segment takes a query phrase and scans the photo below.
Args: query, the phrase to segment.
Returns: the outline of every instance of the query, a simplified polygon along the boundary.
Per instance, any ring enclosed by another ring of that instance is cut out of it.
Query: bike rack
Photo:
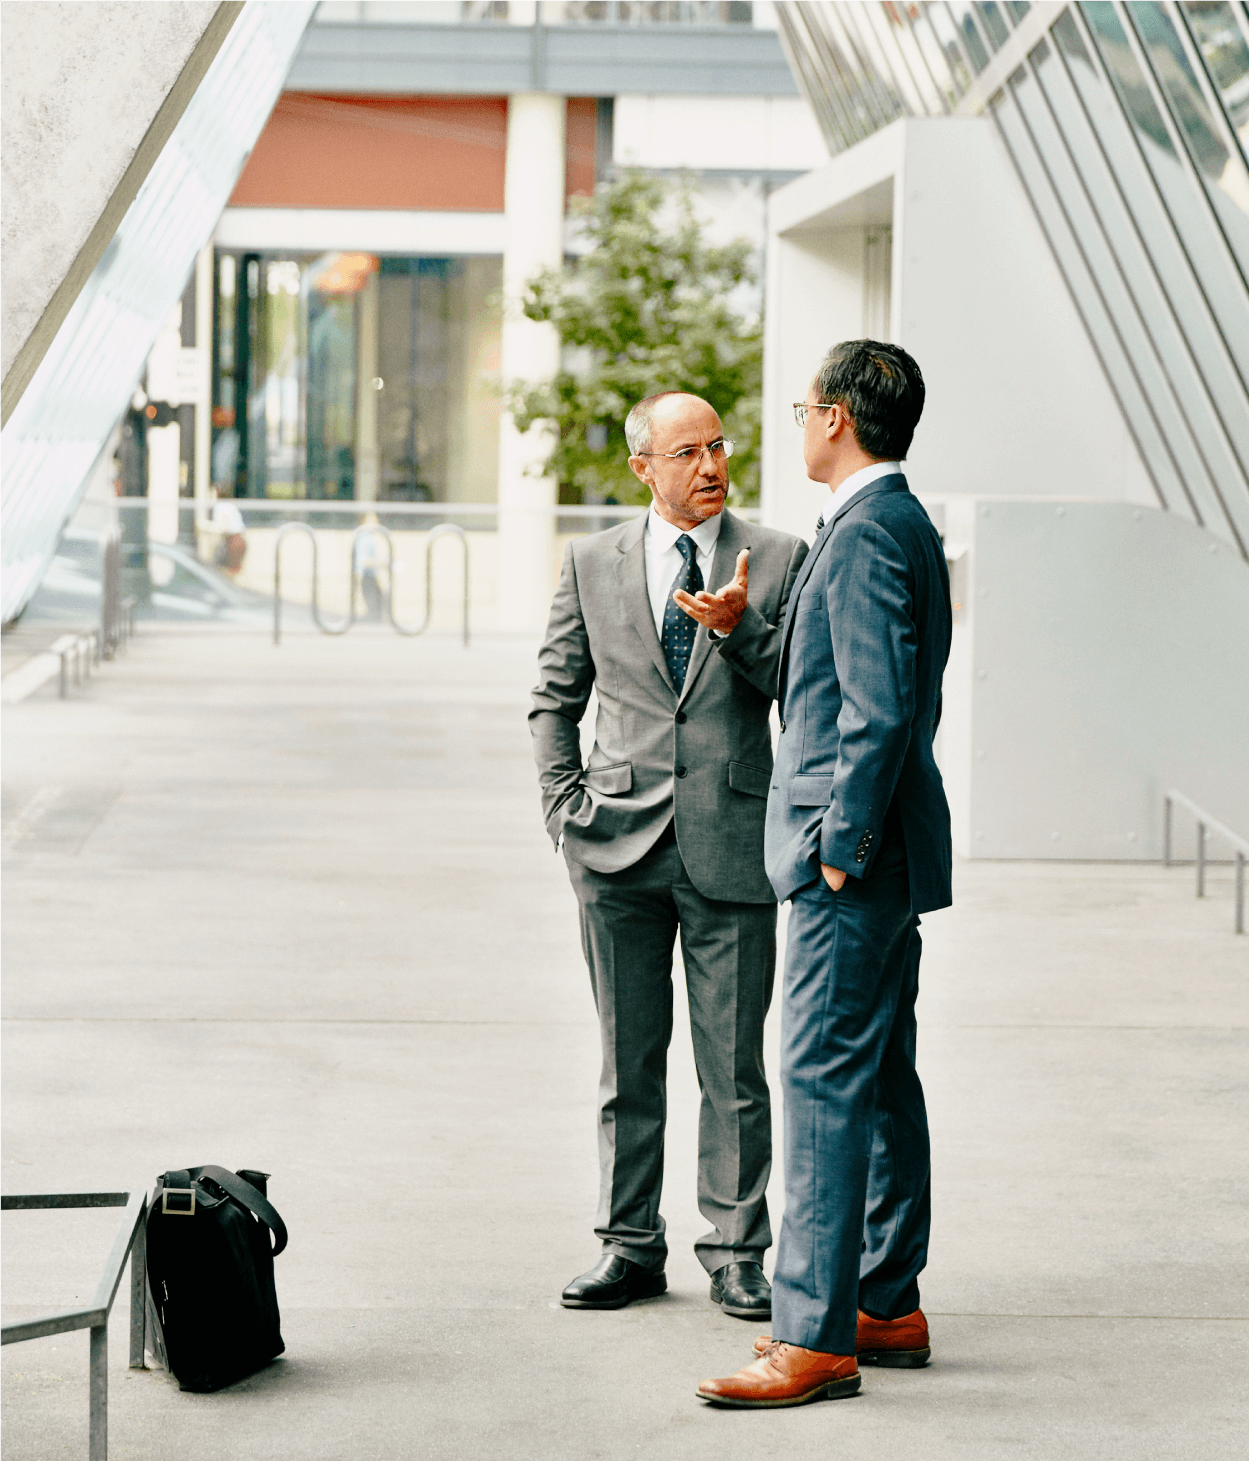
[[[426,543],[425,611],[419,625],[405,625],[397,617],[395,611],[395,558],[393,541],[389,530],[380,524],[362,524],[353,531],[350,546],[349,610],[346,619],[336,626],[322,621],[318,599],[319,589],[318,543],[314,529],[305,522],[289,522],[279,528],[275,542],[274,586],[274,645],[280,644],[281,626],[280,568],[282,543],[293,533],[300,532],[308,536],[312,544],[312,575],[311,610],[314,623],[321,632],[334,636],[346,634],[356,621],[356,587],[355,544],[363,534],[380,534],[385,540],[387,551],[388,592],[386,601],[387,615],[393,628],[401,635],[414,637],[426,631],[432,615],[433,597],[432,554],[437,538],[449,535],[456,537],[461,545],[463,573],[462,635],[464,646],[469,646],[469,552],[467,535],[458,525],[447,523],[438,524],[428,533]]]

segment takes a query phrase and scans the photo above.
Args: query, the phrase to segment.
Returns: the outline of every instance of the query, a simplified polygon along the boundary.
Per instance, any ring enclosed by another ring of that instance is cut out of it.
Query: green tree
[[[632,405],[644,396],[664,390],[686,390],[708,399],[717,410],[736,449],[730,464],[733,500],[743,504],[758,501],[762,321],[736,312],[731,296],[741,286],[755,284],[749,240],[715,248],[704,240],[688,187],[631,171],[601,187],[593,198],[574,202],[589,251],[531,280],[522,303],[528,318],[555,324],[562,346],[562,368],[551,383],[513,386],[508,402],[522,431],[543,418],[553,423],[557,440],[543,472],[558,478],[561,502],[613,499],[620,502],[648,501],[648,491],[629,471],[623,421]]]

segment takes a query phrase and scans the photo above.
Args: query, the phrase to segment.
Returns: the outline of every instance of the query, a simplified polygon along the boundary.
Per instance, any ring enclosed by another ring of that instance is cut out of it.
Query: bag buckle
[[[196,1208],[196,1194],[194,1186],[186,1188],[170,1188],[162,1189],[162,1199],[161,1208],[162,1214],[174,1216],[194,1216]],[[170,1197],[175,1197],[180,1203],[185,1199],[190,1199],[186,1205],[170,1206]]]

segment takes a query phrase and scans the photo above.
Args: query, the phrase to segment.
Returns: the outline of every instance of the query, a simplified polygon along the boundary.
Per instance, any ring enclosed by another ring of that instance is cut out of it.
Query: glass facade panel
[[[1039,72],[1059,115],[1060,123],[1109,236],[1116,255],[1143,310],[1168,370],[1182,392],[1198,384],[1209,394],[1218,434],[1227,434],[1240,473],[1249,465],[1249,405],[1225,346],[1141,158],[1122,113],[1085,46],[1076,23],[1068,13],[1052,30],[1066,79],[1079,103],[1078,109],[1064,98],[1065,87],[1052,66]],[[1213,437],[1208,437],[1211,460],[1220,459]],[[1185,367],[1187,356],[1194,362],[1197,381]],[[1200,421],[1205,414],[1192,406],[1193,418]]]
[[[976,7],[968,0],[950,0],[946,7],[961,42],[963,53],[977,76],[986,68],[989,62],[989,54],[979,29],[976,18]]]
[[[1128,10],[1189,153],[1244,275],[1249,278],[1249,179],[1240,150],[1221,116],[1217,123],[1171,20],[1157,3],[1131,3]]]
[[[1171,224],[1179,237],[1237,365],[1242,381],[1249,380],[1249,309],[1244,280],[1230,255],[1207,205],[1176,152],[1171,136],[1112,6],[1105,2],[1082,7],[1104,64],[1135,133],[1137,143],[1166,206]]]
[[[1220,0],[1127,0],[1123,5],[1100,0],[1042,9],[1004,0],[918,0],[910,5],[849,0],[834,5],[781,0],[776,10],[800,79],[835,154],[899,114],[941,116],[977,97],[992,96],[986,109],[996,122],[1164,505],[1199,521],[1249,555],[1249,286],[1249,8]],[[1001,51],[1027,16],[1029,59],[1007,79]]]
[[[991,105],[991,109],[1080,315],[1154,483],[1162,507],[1193,517],[1178,471],[1082,257],[1076,245],[1030,139],[1020,111],[1006,93],[999,93]],[[1022,85],[1036,84],[1025,78]]]
[[[975,8],[980,17],[991,48],[995,51],[1006,41],[1009,31],[1000,6],[993,0],[977,0]]]
[[[1026,123],[1030,138],[1040,156],[1066,222],[1143,393],[1162,434],[1168,442],[1196,519],[1206,524],[1221,517],[1207,471],[1117,264],[1035,78],[1028,76],[1010,88]],[[1032,55],[1043,62],[1049,48],[1044,42]]]
[[[1189,0],[1180,7],[1224,109],[1238,138],[1243,153],[1249,153],[1249,41],[1238,22],[1232,5],[1224,0]]]

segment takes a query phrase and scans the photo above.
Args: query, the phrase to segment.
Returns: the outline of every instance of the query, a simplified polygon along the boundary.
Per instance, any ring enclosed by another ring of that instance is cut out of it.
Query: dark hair
[[[906,456],[924,405],[925,389],[920,369],[914,359],[898,346],[871,340],[841,342],[829,350],[813,383],[820,403],[841,404],[853,421],[855,437],[863,451],[877,459],[902,461]]]

